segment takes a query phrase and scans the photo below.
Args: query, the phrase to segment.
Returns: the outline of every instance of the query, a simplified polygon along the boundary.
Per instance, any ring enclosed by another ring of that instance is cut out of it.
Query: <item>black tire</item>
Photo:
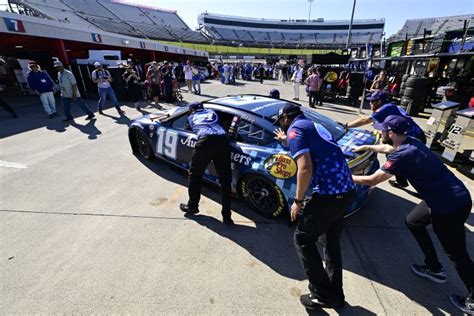
[[[407,80],[410,76],[411,75],[406,74],[402,76],[402,80],[401,80],[403,83],[407,81]]]
[[[245,176],[244,176],[239,185],[239,192],[241,195],[253,209],[263,216],[269,218],[275,218],[281,215],[288,208],[286,200],[284,195],[280,188],[273,182],[263,176],[256,174],[250,174]]]
[[[136,153],[141,155],[144,159],[151,160],[155,159],[155,156],[152,148],[149,142],[144,133],[140,130],[136,129],[134,132],[133,136],[136,148]]]
[[[406,85],[407,89],[409,87],[414,88],[421,89],[425,90],[427,87],[429,83],[427,78],[421,77],[416,77],[415,76],[408,78],[408,80],[406,81]]]
[[[406,88],[406,83],[404,82],[402,82],[400,86],[401,91],[402,90]]]
[[[420,99],[426,97],[426,90],[424,89],[414,88],[410,87],[406,87],[404,90],[403,95],[405,97],[409,97],[413,99]]]

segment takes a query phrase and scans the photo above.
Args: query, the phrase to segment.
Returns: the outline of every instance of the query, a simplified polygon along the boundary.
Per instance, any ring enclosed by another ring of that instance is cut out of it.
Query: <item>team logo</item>
[[[14,32],[18,32],[25,33],[25,28],[23,22],[20,20],[12,19],[8,18],[4,18],[5,23],[8,30]]]
[[[286,155],[282,154],[277,154],[270,157],[266,160],[264,164],[264,168],[266,169],[269,174],[276,178],[283,179],[288,179],[292,177],[296,174],[297,168],[296,162],[290,157]]]
[[[92,33],[91,32],[92,38],[92,39],[94,42],[98,42],[101,43],[102,41],[101,35],[100,34]]]
[[[384,169],[388,169],[388,170],[392,168],[393,164],[393,162],[389,160],[387,160],[384,165],[383,167]]]

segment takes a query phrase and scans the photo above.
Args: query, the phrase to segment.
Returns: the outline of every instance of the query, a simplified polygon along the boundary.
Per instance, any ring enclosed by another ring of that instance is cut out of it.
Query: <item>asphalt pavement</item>
[[[293,244],[293,227],[289,227],[286,219],[269,220],[258,215],[241,201],[233,201],[235,227],[227,227],[221,223],[218,189],[205,184],[199,215],[187,218],[178,208],[179,203],[187,201],[187,178],[185,173],[159,161],[149,162],[132,155],[127,134],[128,123],[141,115],[131,104],[125,104],[126,115],[120,117],[108,101],[105,116],[97,115],[97,120],[87,121],[78,108],[74,123],[64,124],[60,118],[48,119],[36,97],[8,98],[21,118],[13,119],[0,108],[0,314],[177,314],[304,315],[308,313],[299,302],[299,295],[307,292],[307,283]],[[358,213],[346,220],[342,243],[346,308],[339,311],[324,309],[312,314],[384,315],[459,314],[448,301],[448,293],[466,294],[466,290],[432,232],[441,261],[448,271],[447,284],[436,284],[416,276],[410,270],[411,263],[423,263],[422,254],[404,223],[405,216],[420,200],[410,192],[395,189],[384,183],[375,189],[366,204]],[[282,98],[293,99],[292,85],[268,80],[263,83],[238,81],[238,85],[226,86],[214,81],[202,84],[202,96],[183,93],[187,102],[243,93],[267,94],[272,88],[279,88]],[[359,109],[338,104],[326,104],[316,111],[342,122],[355,119]],[[469,252],[474,256],[474,216],[471,212],[466,228]],[[468,186],[472,194],[474,190],[473,182],[454,171]],[[153,112],[153,107],[142,103],[143,112]],[[302,105],[309,106],[301,87]],[[427,118],[416,118],[424,129]],[[90,107],[95,108],[96,100],[87,100]],[[162,104],[167,109],[176,105]]]

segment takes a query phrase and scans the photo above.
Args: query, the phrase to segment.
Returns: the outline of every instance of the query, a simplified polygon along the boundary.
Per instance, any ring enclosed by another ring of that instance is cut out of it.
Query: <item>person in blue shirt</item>
[[[219,122],[217,114],[212,109],[204,109],[202,103],[196,102],[189,105],[190,114],[188,118],[188,125],[197,136],[198,139],[195,145],[189,171],[188,193],[189,197],[188,203],[181,203],[180,208],[182,211],[190,214],[195,214],[199,213],[199,205],[201,188],[202,176],[208,165],[212,161],[218,175],[221,189],[222,214],[224,224],[230,225],[234,224],[231,218],[231,182],[232,178],[231,169],[231,153],[229,141],[226,132]]]
[[[342,283],[342,262],[340,244],[340,238],[343,228],[343,219],[345,213],[355,198],[355,186],[352,180],[351,174],[342,151],[330,134],[323,126],[307,119],[298,105],[287,103],[279,109],[278,117],[275,122],[283,130],[276,132],[276,138],[286,142],[298,168],[297,174],[296,193],[291,209],[291,220],[295,221],[299,217],[297,228],[294,235],[295,244],[300,260],[308,278],[310,294],[305,294],[300,297],[301,302],[308,310],[322,307],[341,308],[345,305]],[[323,245],[326,261],[326,270],[324,267],[316,245],[318,239]],[[310,201],[303,206],[303,201],[309,188],[312,195]]]
[[[375,128],[382,131],[382,136],[386,145],[373,145],[373,150],[379,152],[388,154],[386,163],[376,172],[369,176],[353,176],[354,182],[361,185],[374,186],[386,180],[395,175],[402,175],[407,179],[424,200],[406,216],[406,224],[418,243],[425,256],[424,265],[412,264],[411,269],[415,274],[438,283],[446,283],[446,273],[438,259],[434,246],[426,228],[430,223],[448,256],[452,260],[459,275],[470,293],[466,298],[455,294],[449,294],[450,301],[458,308],[467,314],[474,314],[474,264],[469,255],[466,245],[466,238],[464,225],[470,214],[472,205],[470,193],[463,183],[420,141],[407,135],[410,125],[409,119],[403,116],[395,115],[390,115],[381,123],[375,124]]]
[[[376,91],[366,100],[370,101],[370,106],[372,113],[370,116],[361,117],[351,122],[345,124],[346,129],[358,127],[372,123],[381,123],[390,115],[399,115],[407,118],[410,123],[410,126],[408,132],[408,136],[415,137],[425,144],[426,142],[426,138],[424,132],[406,112],[403,108],[399,107],[393,103],[386,103],[388,98],[388,94],[382,91]],[[407,180],[401,176],[396,176],[396,180],[389,180],[389,184],[398,188],[403,188],[408,186]]]
[[[56,104],[54,96],[54,83],[49,75],[46,71],[42,71],[37,63],[32,61],[27,65],[30,70],[27,74],[27,81],[31,89],[39,96],[44,109],[50,119],[59,116],[56,110]]]

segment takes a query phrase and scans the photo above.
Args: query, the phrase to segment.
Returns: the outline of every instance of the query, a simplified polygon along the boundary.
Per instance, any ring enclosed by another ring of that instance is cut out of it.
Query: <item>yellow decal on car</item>
[[[276,178],[283,179],[287,179],[292,177],[296,174],[297,168],[296,162],[288,155],[280,154],[275,155],[271,156],[265,161],[264,166],[269,174]]]

